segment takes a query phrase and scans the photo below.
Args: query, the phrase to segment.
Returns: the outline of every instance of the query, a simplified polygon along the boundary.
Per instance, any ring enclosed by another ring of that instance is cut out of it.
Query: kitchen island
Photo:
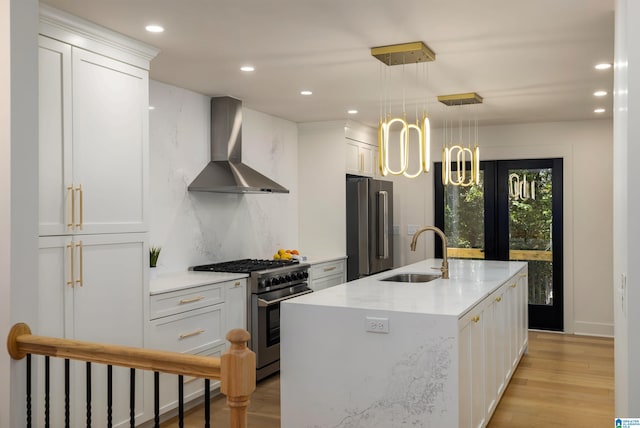
[[[522,262],[451,260],[449,264],[450,279],[441,279],[420,283],[380,281],[398,273],[432,274],[441,266],[441,260],[430,259],[285,301],[281,303],[281,416],[283,428],[356,427],[481,427],[487,424],[527,345],[527,264]]]

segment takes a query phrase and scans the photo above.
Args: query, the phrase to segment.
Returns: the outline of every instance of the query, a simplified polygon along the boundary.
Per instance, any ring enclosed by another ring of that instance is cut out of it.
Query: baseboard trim
[[[574,326],[574,334],[578,335],[593,336],[607,337],[611,338],[614,337],[614,325],[609,323],[597,323],[591,322],[575,321]]]

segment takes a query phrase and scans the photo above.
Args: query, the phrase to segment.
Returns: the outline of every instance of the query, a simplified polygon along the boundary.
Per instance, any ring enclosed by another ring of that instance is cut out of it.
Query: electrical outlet
[[[407,228],[407,234],[411,236],[412,236],[419,230],[420,226],[418,225],[408,225]]]
[[[389,333],[389,318],[370,317],[366,317],[366,332],[383,333]]]

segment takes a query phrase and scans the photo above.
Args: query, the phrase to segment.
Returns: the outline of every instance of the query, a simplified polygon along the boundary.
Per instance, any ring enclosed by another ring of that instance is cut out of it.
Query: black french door
[[[529,270],[529,328],[563,331],[563,321],[562,168],[562,159],[528,159],[530,160],[481,161],[480,183],[469,187],[443,186],[441,180],[442,163],[435,163],[435,224],[444,231],[448,238],[448,257],[455,258],[528,261]],[[435,257],[442,257],[441,243],[436,238]]]

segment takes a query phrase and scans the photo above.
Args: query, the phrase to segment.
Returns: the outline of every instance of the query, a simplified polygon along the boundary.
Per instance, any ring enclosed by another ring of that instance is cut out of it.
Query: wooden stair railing
[[[232,345],[220,358],[185,354],[75,340],[32,335],[29,326],[23,323],[13,325],[7,339],[7,349],[13,359],[19,360],[28,355],[41,355],[47,357],[54,357],[135,369],[215,380],[220,380],[220,390],[227,398],[227,403],[230,409],[230,428],[247,428],[247,409],[251,395],[256,389],[256,356],[246,345],[250,337],[249,333],[242,329],[234,329],[228,332],[226,338]],[[159,419],[156,408],[156,426]]]

